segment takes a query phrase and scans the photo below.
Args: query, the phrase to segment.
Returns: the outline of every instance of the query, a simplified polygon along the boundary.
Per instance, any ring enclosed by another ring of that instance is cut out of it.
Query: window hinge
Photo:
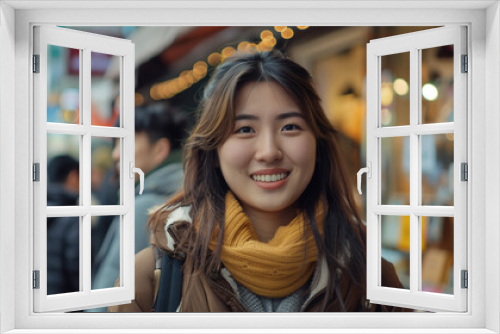
[[[468,164],[466,163],[461,163],[461,181],[468,181]]]
[[[40,289],[40,271],[38,270],[34,270],[33,273],[33,289]]]
[[[466,55],[461,55],[461,73],[468,73],[468,56]]]
[[[467,289],[468,287],[468,271],[466,270],[461,270],[461,288],[463,289]]]
[[[40,55],[35,54],[34,56],[33,54],[33,73],[40,73]]]
[[[33,166],[33,181],[38,182],[40,181],[40,164],[38,163],[34,163]]]

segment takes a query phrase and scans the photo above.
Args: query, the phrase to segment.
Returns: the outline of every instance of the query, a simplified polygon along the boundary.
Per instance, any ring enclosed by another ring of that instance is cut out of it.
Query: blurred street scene
[[[308,69],[313,77],[325,111],[335,128],[340,132],[346,165],[351,176],[352,189],[362,216],[366,220],[366,187],[363,181],[363,195],[358,194],[356,188],[356,172],[366,165],[366,45],[371,40],[431,28],[427,27],[338,27],[275,26],[263,27],[236,26],[108,27],[66,27],[74,29],[131,40],[135,45],[136,52],[135,77],[135,101],[137,118],[151,106],[161,104],[167,109],[174,109],[185,118],[185,132],[195,123],[195,114],[202,91],[215,67],[237,52],[257,52],[277,49]],[[48,50],[48,95],[47,122],[80,124],[80,51],[51,45]],[[422,290],[453,294],[453,218],[439,217],[422,217]],[[453,47],[440,47],[422,51],[422,116],[422,123],[453,122]],[[421,181],[423,205],[453,206],[453,135],[421,135],[422,151]],[[91,125],[112,127],[120,125],[120,58],[112,55],[92,53],[91,104]],[[410,82],[409,53],[382,57],[381,64],[380,121],[382,126],[409,125],[409,88]],[[382,183],[381,204],[394,205],[409,205],[409,137],[395,137],[381,139]],[[92,137],[91,148],[91,184],[93,203],[103,205],[119,204],[120,180],[113,151],[119,143],[112,138]],[[409,217],[383,216],[381,220],[382,238],[382,256],[393,263],[405,288],[409,288]],[[47,134],[47,161],[52,161],[59,156],[67,156],[80,162],[80,136]],[[119,224],[119,216],[101,216],[92,219],[92,261],[99,259],[98,255],[112,226]],[[52,290],[56,293],[78,291],[78,283],[72,282],[68,291]],[[78,188],[73,202],[58,203],[52,205],[78,205]],[[136,149],[136,166],[146,171],[149,167],[138,159]],[[51,243],[64,242],[65,237],[52,235]],[[56,186],[52,182],[48,187],[48,199]],[[75,272],[67,273],[66,280],[74,280]],[[57,256],[52,253],[47,255],[50,263]],[[146,215],[149,208],[135,207]],[[74,217],[69,223],[77,226],[78,218]],[[74,233],[78,241],[78,229],[72,229]],[[100,268],[93,267],[93,277]],[[144,230],[146,222],[140,222]],[[111,277],[113,283],[119,277]]]

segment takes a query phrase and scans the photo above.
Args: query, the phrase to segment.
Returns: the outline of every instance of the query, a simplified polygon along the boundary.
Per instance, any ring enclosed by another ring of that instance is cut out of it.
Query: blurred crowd
[[[186,113],[161,101],[144,107],[137,107],[135,111],[135,166],[145,172],[144,191],[140,196],[138,177],[136,181],[135,216],[135,251],[137,252],[150,245],[147,225],[150,209],[162,204],[181,187],[183,179],[181,156],[181,146],[187,134],[188,119]],[[54,217],[47,220],[48,262],[48,295],[79,291],[80,217]],[[121,216],[99,216],[92,220],[91,244],[92,248],[92,290],[113,287],[120,274],[120,225]],[[62,154],[51,158],[48,164],[47,206],[71,206],[79,204],[79,162],[69,154]],[[120,138],[114,138],[111,155],[113,162],[110,168],[102,173],[99,184],[94,184],[92,195],[92,204],[107,205],[120,205]],[[102,308],[88,311],[106,311]],[[115,125],[120,125],[117,119]]]

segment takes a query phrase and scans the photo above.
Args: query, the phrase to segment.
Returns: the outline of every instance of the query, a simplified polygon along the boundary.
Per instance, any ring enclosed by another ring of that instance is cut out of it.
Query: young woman
[[[184,148],[185,179],[182,191],[153,215],[150,221],[153,245],[136,256],[136,298],[131,304],[111,307],[110,312],[154,311],[155,287],[155,264],[154,247],[184,259],[181,302],[178,311],[185,312],[270,311],[398,311],[402,309],[369,304],[366,298],[366,263],[365,230],[355,206],[340,150],[338,136],[325,115],[309,74],[304,68],[276,52],[267,52],[230,58],[217,68],[206,88],[200,107],[199,119]],[[383,260],[382,286],[402,287],[391,264]]]

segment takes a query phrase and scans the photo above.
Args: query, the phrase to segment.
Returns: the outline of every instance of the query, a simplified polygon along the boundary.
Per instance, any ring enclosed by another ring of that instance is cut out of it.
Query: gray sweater
[[[173,162],[153,171],[145,176],[143,194],[139,196],[139,185],[136,186],[135,207],[135,252],[137,253],[143,249],[150,246],[149,239],[149,232],[147,225],[150,209],[165,203],[167,199],[175,193],[182,185],[183,175],[182,164],[178,162]],[[97,267],[97,271],[92,282],[92,289],[99,289],[113,287],[119,276],[120,268],[120,217],[118,216],[113,221],[104,239],[96,258]],[[86,310],[90,312],[106,312],[106,307]]]

